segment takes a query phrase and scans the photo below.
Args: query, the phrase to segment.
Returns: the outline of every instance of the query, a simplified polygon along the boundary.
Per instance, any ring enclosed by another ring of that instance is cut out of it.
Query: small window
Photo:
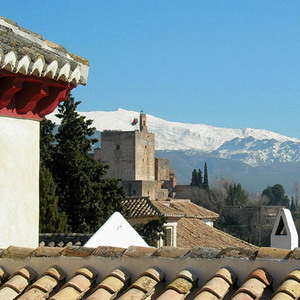
[[[116,150],[119,150],[120,149],[120,145],[116,145]]]
[[[165,246],[172,246],[172,228],[166,228],[165,233]]]

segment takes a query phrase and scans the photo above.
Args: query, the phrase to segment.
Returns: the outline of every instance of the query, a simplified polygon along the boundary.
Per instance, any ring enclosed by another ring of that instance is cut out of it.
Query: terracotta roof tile
[[[221,250],[220,249],[197,246],[193,248],[184,256],[187,257],[191,258],[208,259],[216,259],[220,257]]]
[[[115,299],[116,295],[103,288],[100,288],[96,290],[86,299],[89,300],[108,300]]]
[[[181,294],[188,294],[192,288],[194,284],[197,279],[198,278],[189,271],[185,270],[185,271],[180,272],[176,278],[167,286],[167,289],[172,289],[176,291]]]
[[[35,272],[31,269],[27,267],[28,268],[23,268],[14,273],[9,279],[9,280],[2,285],[0,291],[0,299],[6,300],[13,299],[14,299],[21,294],[30,283],[30,282],[35,276]]]
[[[228,292],[231,287],[234,283],[236,279],[236,278],[229,270],[225,268],[221,268],[221,269],[217,271],[209,281],[199,290],[195,299],[196,300],[207,299],[204,297],[208,297],[208,299],[212,299],[216,298],[219,299],[223,299]]]
[[[181,293],[176,290],[172,289],[168,289],[161,295],[156,299],[159,300],[171,300],[169,299],[176,300],[182,300],[186,298],[186,294]]]
[[[41,247],[41,246],[37,248],[32,252],[32,256],[35,257],[54,257],[62,255],[62,254],[64,250],[63,248],[53,247]]]
[[[199,246],[210,247],[218,249],[223,249],[229,247],[236,247],[254,249],[259,248],[244,241],[238,239],[226,233],[206,224],[200,220],[196,218],[181,218],[177,224],[177,246],[185,248]]]
[[[281,292],[277,293],[273,298],[272,296],[272,300],[295,300],[295,298],[283,292]]]
[[[35,300],[41,299],[45,299],[50,293],[58,284],[59,282],[65,278],[65,275],[62,270],[61,270],[57,267],[52,267],[43,274],[42,275],[39,279],[32,284],[27,290],[19,299],[20,300],[36,299]]]
[[[170,258],[179,258],[184,256],[191,250],[188,248],[183,248],[167,246],[163,246],[155,251],[153,254],[153,256],[167,257]]]
[[[39,235],[39,240],[40,246],[64,247],[67,246],[82,246],[91,238],[92,234],[88,234],[74,233],[69,234],[49,233],[44,233]]]
[[[158,210],[152,203],[149,198],[145,197],[138,197],[136,198],[127,198],[123,200],[123,205],[127,208],[129,217],[142,217],[157,216],[160,214]]]
[[[132,288],[129,290],[118,299],[119,300],[141,300],[146,299],[146,295],[147,296],[142,290],[136,288]]]
[[[254,300],[258,298],[253,298],[252,296],[247,293],[243,292],[240,292],[240,293],[234,296],[231,300]]]
[[[71,279],[65,284],[61,290],[50,298],[50,300],[66,300],[64,299],[72,300],[76,300],[82,298],[84,294],[88,291],[95,278],[96,274],[96,273],[87,268],[81,268],[81,269],[77,271]]]
[[[75,246],[71,246],[69,247],[65,247],[62,253],[63,256],[70,256],[81,257],[85,257],[91,255],[92,253],[95,249],[93,248],[81,247]]]
[[[113,276],[110,276],[106,278],[99,284],[99,288],[103,288],[110,292],[112,294],[114,294],[120,291],[124,286],[124,282],[117,277]]]
[[[148,256],[154,253],[157,249],[155,248],[148,247],[134,246],[130,246],[124,253],[124,255],[133,257],[137,257]]]
[[[112,258],[116,258],[122,256],[123,254],[126,250],[125,248],[112,247],[108,246],[102,246],[95,249],[94,248],[93,255],[95,256],[108,257]]]
[[[255,245],[250,245],[255,247],[253,247],[249,248],[235,247],[230,247],[223,249],[220,253],[220,257],[225,258],[225,257],[238,258],[242,258],[246,259],[246,258],[250,260],[255,259],[257,252],[258,247],[253,246]]]
[[[274,294],[274,297],[271,299],[279,299],[279,295],[283,296],[285,294],[292,298],[290,299],[298,299],[300,296],[300,270],[294,270],[288,274]]]
[[[68,256],[60,255],[49,256],[48,247],[40,247],[31,251],[19,249],[13,252],[11,248],[4,252],[11,254],[0,259],[0,300],[7,300],[43,300],[109,300],[116,299],[125,300],[140,299],[163,300],[167,299],[206,300],[234,300],[257,299],[294,300],[300,298],[300,261],[292,258],[288,255],[286,259],[278,259],[277,250],[269,249],[270,254],[265,258],[256,256],[258,251],[253,252],[254,256],[250,260],[248,250],[237,249],[237,255],[233,255],[233,248],[225,249],[222,257],[219,250],[195,248],[184,254],[188,249],[167,248],[153,249],[148,253],[143,253],[137,248],[126,249],[129,253],[133,250],[134,256],[126,255],[125,249],[103,247],[97,248],[98,253],[79,247],[73,247]],[[6,270],[13,274],[9,279]],[[169,255],[169,251],[175,251],[175,255]],[[275,278],[273,284],[270,272]],[[128,287],[130,277],[133,283]],[[43,249],[48,255],[43,255]],[[275,257],[269,257],[273,252]],[[224,253],[231,253],[228,257]],[[273,285],[275,292],[271,292]],[[113,255],[115,249],[117,254]],[[35,276],[39,277],[34,281]]]
[[[210,291],[203,291],[197,295],[194,299],[195,300],[216,300],[223,299],[218,296],[217,296]]]
[[[146,197],[138,197],[134,198],[128,198],[123,201],[124,204],[128,210],[128,218],[147,217],[160,216],[162,215],[176,217],[193,217],[202,219],[211,218],[218,218],[218,214],[193,203],[188,200],[182,200],[176,199],[161,201],[157,201],[151,200]]]
[[[150,268],[141,275],[128,289],[123,296],[120,297],[119,300],[140,299],[144,299],[149,296],[155,293],[155,287],[164,277],[164,275],[159,269],[155,268]]]
[[[271,275],[267,273],[264,269],[257,269],[249,274],[246,279],[243,285],[236,291],[235,296],[231,299],[233,300],[242,299],[237,295],[242,294],[246,294],[252,297],[252,299],[260,299],[262,296],[264,292],[266,287],[269,286],[272,281],[271,276]]]
[[[201,288],[200,292],[198,295],[199,297],[195,299],[201,298],[201,294],[203,291],[207,291],[216,296],[219,298],[223,298],[227,293],[229,291],[230,285],[229,283],[222,278],[218,277],[215,277],[210,280],[210,282],[209,280],[203,288]]]
[[[262,247],[258,249],[257,257],[260,258],[273,258],[275,257],[279,259],[283,259],[287,258],[290,254],[291,250],[275,248],[266,247]]]
[[[291,252],[289,256],[290,259],[300,259],[300,248],[298,247],[293,250]]]
[[[9,276],[8,272],[4,269],[5,268],[0,267],[0,287],[2,283],[6,281]]]
[[[31,255],[34,251],[35,250],[30,248],[26,248],[20,247],[11,246],[9,247],[3,251],[2,250],[1,257],[3,258],[7,258],[14,257],[14,259],[22,259],[26,257]]]

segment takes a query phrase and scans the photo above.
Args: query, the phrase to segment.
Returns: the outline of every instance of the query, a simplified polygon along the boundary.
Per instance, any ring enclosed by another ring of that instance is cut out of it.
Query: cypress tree
[[[204,168],[204,174],[203,183],[202,185],[203,189],[208,190],[209,190],[208,174],[207,165],[207,163],[205,163]]]
[[[56,232],[64,232],[68,231],[67,218],[66,214],[59,211],[58,204],[59,199],[56,193],[56,185],[53,179],[52,174],[49,168],[52,164],[52,160],[54,140],[53,130],[55,125],[49,120],[45,119],[41,121],[40,128],[40,185],[39,183],[40,191],[40,232],[46,233],[47,232],[51,233]]]
[[[197,186],[200,188],[202,188],[203,184],[202,172],[199,168],[198,170],[197,177]]]
[[[196,169],[194,169],[192,173],[192,176],[190,185],[193,186],[198,186],[199,176],[198,178],[198,173]]]
[[[290,210],[294,212],[295,210],[296,212],[296,207],[294,202],[294,198],[292,195]]]
[[[67,215],[64,213],[59,211],[58,206],[58,197],[56,194],[56,185],[53,179],[52,174],[48,168],[42,165],[40,171],[40,232],[45,233],[56,233],[54,232],[60,233],[68,231],[67,219]]]
[[[53,175],[56,182],[60,208],[68,215],[68,221],[73,232],[92,232],[98,229],[101,224],[116,210],[122,213],[122,209],[121,201],[124,197],[124,193],[123,188],[119,186],[119,181],[115,179],[103,179],[103,175],[107,172],[108,167],[93,159],[89,154],[91,147],[98,140],[90,138],[94,132],[95,128],[91,127],[93,120],[87,120],[76,111],[77,107],[81,102],[75,102],[73,97],[69,96],[68,100],[59,105],[57,117],[62,120],[56,135],[56,144],[54,145],[53,162]]]

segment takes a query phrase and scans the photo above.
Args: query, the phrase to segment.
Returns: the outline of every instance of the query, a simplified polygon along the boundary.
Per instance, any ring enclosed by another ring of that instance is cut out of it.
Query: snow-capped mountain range
[[[274,163],[283,162],[300,162],[300,139],[288,137],[277,133],[261,129],[253,129],[249,128],[243,129],[223,128],[210,126],[202,124],[191,124],[167,121],[147,114],[147,120],[148,130],[156,134],[156,149],[162,151],[183,151],[190,155],[202,153],[204,155],[209,154],[218,158],[239,161],[253,167],[269,165]],[[128,131],[138,129],[139,124],[132,126],[131,123],[133,119],[139,117],[139,112],[129,111],[122,109],[118,109],[115,111],[106,111],[80,112],[80,114],[94,120],[93,125],[98,131],[109,130],[119,130]],[[55,114],[51,114],[49,118],[57,122]]]

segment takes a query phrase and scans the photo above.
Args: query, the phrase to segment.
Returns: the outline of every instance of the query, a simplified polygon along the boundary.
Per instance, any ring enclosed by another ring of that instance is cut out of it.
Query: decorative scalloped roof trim
[[[48,77],[49,78],[54,79],[57,73],[58,67],[58,62],[55,60],[51,62],[46,69],[46,71],[44,73],[44,77]]]
[[[18,61],[16,68],[16,73],[20,73],[25,75],[28,74],[29,67],[31,63],[31,61],[29,57],[30,56],[25,55],[22,59]]]
[[[43,57],[39,57],[33,64],[32,68],[30,73],[26,75],[34,75],[40,77],[41,77],[43,69],[45,65],[44,59]]]
[[[6,41],[5,49],[0,49],[0,63],[3,62],[0,67],[9,71],[19,73],[26,75],[34,75],[40,77],[44,76],[52,79],[65,81],[74,85],[81,84],[86,84],[88,76],[89,65],[88,61],[76,55],[69,52],[64,48],[56,44],[46,40],[41,36],[35,33],[20,27],[14,22],[0,16],[0,25],[4,27],[8,28],[8,34],[12,35],[11,45]],[[35,60],[26,54],[26,47],[15,49],[15,45],[13,41],[14,36],[19,43],[25,42],[24,44],[30,43],[30,48],[41,57],[46,56]],[[60,61],[58,62],[53,58],[56,56]],[[21,60],[17,58],[21,56]]]

